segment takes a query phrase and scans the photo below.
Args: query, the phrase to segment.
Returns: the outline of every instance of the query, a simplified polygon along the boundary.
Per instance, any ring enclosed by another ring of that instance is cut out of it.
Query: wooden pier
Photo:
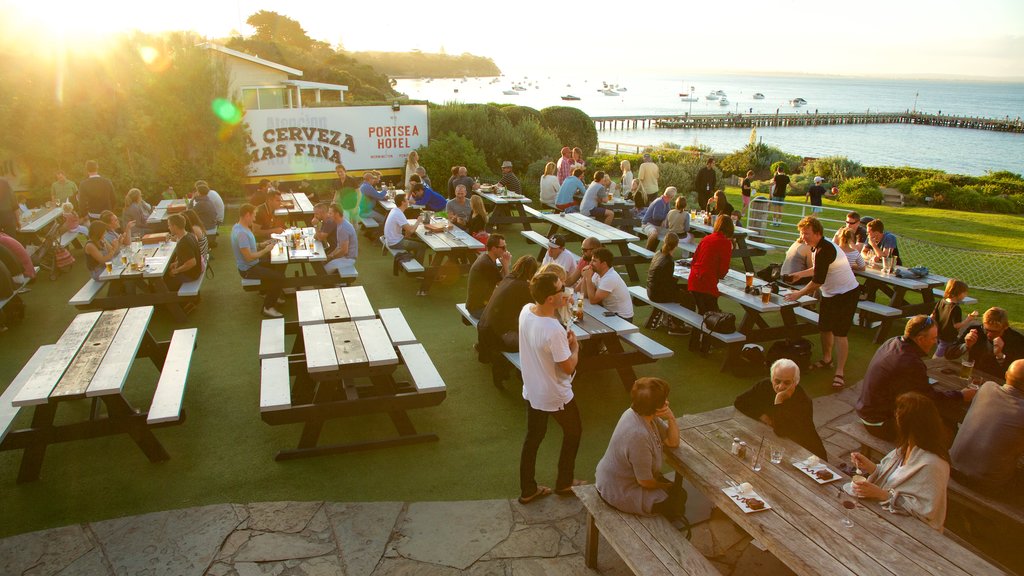
[[[1019,117],[1015,119],[1000,119],[915,113],[910,111],[901,113],[810,113],[743,114],[687,115],[653,115],[592,117],[598,131],[659,128],[693,129],[816,126],[871,124],[912,124],[1019,133],[1024,133],[1024,124]]]

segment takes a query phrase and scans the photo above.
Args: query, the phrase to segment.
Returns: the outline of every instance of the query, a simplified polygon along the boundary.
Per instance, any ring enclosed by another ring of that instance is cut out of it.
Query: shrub
[[[553,132],[561,145],[573,147],[580,147],[586,154],[596,150],[598,142],[597,130],[593,122],[587,114],[576,108],[563,106],[552,106],[539,111],[542,117],[542,126]]]
[[[872,179],[883,184],[889,185],[893,181],[902,178],[912,178],[917,179],[933,177],[945,173],[939,170],[933,170],[910,167],[863,167],[864,176]]]
[[[523,120],[528,119],[532,120],[538,124],[542,124],[543,120],[540,112],[533,108],[525,106],[516,106],[514,105],[501,108],[502,112],[514,126],[520,124]]]
[[[882,203],[883,197],[879,186],[877,182],[869,178],[862,177],[847,180],[839,185],[839,192],[838,199],[841,203],[878,205]]]
[[[543,174],[544,168],[546,164],[549,160],[545,159],[539,159],[529,164],[524,174],[519,176],[523,186],[523,192],[533,200],[539,201],[539,187],[540,179]]]
[[[942,204],[946,207],[952,208],[956,210],[975,211],[979,211],[984,207],[983,196],[974,190],[963,188],[953,188],[943,198]]]
[[[493,176],[488,168],[486,158],[474,145],[469,139],[451,132],[447,132],[431,139],[429,144],[418,149],[421,163],[431,176],[436,190],[443,190],[442,183],[446,183],[452,166],[466,166],[469,174],[484,177]]]
[[[946,201],[938,198],[944,198],[954,187],[947,182],[933,178],[923,179],[912,185],[910,195],[916,202],[923,203],[927,197],[933,198],[933,206],[940,206],[940,202]]]
[[[430,119],[432,133],[441,134],[449,132],[458,134],[470,140],[477,149],[483,153],[489,168],[484,174],[498,173],[503,160],[512,160],[518,174],[532,162],[540,158],[557,159],[559,146],[554,136],[526,115],[515,126],[497,105],[459,104],[449,104],[432,109]]]
[[[700,167],[700,163],[696,162],[689,163],[659,163],[659,187],[663,190],[669,186],[675,186],[680,193],[689,194],[693,192],[697,172]],[[693,201],[693,195],[688,198]]]
[[[918,181],[916,178],[908,177],[904,177],[895,180],[888,183],[888,187],[895,188],[905,195],[905,197],[912,197],[912,191],[914,184]]]
[[[862,165],[843,156],[831,156],[812,161],[803,172],[816,176],[821,176],[827,181],[837,185],[847,179],[864,176]]]
[[[981,201],[982,209],[987,212],[995,213],[1010,214],[1016,213],[1020,210],[1014,201],[1009,198],[1000,196],[982,196]]]

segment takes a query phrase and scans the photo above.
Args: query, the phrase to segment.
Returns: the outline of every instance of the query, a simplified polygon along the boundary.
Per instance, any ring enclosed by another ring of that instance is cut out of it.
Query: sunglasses
[[[918,325],[911,333],[911,338],[918,336],[922,333],[928,330],[934,323],[934,322],[931,316],[927,316],[924,322]]]

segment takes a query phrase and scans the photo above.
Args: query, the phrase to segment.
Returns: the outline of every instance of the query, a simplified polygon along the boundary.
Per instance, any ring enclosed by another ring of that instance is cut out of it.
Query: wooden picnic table
[[[549,238],[555,235],[561,229],[582,240],[588,237],[593,237],[600,241],[603,247],[617,246],[620,255],[615,258],[614,265],[624,265],[632,282],[639,282],[639,276],[636,270],[636,264],[649,262],[645,257],[631,254],[628,248],[629,243],[639,241],[638,237],[633,234],[598,221],[590,217],[577,213],[555,213],[534,211],[534,216],[549,223],[550,227],[545,237]],[[542,260],[547,249],[546,245],[541,247],[538,257],[538,261]]]
[[[901,319],[920,314],[931,314],[937,301],[932,288],[943,286],[948,279],[937,275],[929,275],[920,279],[902,278],[894,274],[883,274],[881,270],[873,265],[869,265],[865,270],[854,271],[855,275],[864,279],[861,289],[863,293],[877,296],[877,292],[891,292],[887,306],[900,312],[880,317],[880,322],[874,339],[874,343],[881,343],[886,339],[892,323]],[[922,302],[916,303],[909,302],[907,296],[915,293],[920,296]],[[900,265],[896,270],[907,270]]]
[[[446,387],[423,346],[418,342],[399,309],[365,310],[366,295],[359,286],[337,290],[326,289],[297,292],[301,320],[287,323],[282,319],[263,320],[260,347],[261,369],[261,418],[270,425],[301,423],[303,427],[297,448],[278,452],[275,459],[283,460],[425,442],[438,440],[436,434],[418,433],[407,413],[409,409],[436,406],[446,398]],[[320,433],[326,420],[353,416],[363,416],[371,413],[387,413],[398,433],[396,437],[319,446]],[[398,380],[395,375],[402,365],[407,370],[413,383]],[[286,336],[295,336],[290,353],[286,353]]]
[[[420,295],[428,293],[431,286],[446,262],[456,264],[460,261],[470,264],[475,260],[477,252],[485,248],[484,244],[462,229],[457,227],[441,232],[434,232],[427,229],[423,223],[416,220],[410,220],[409,223],[416,225],[416,236],[434,254],[425,256],[430,262],[423,262],[426,266],[419,290]],[[446,225],[448,221],[441,219],[433,219],[432,225]]]
[[[839,492],[849,478],[834,466],[829,466],[836,480],[821,485],[794,465],[810,457],[811,453],[794,442],[777,436],[769,427],[730,409],[715,410],[707,417],[685,416],[678,419],[681,440],[679,448],[666,450],[670,465],[683,475],[739,526],[797,574],[816,575],[892,574],[988,575],[1004,574],[1001,570],[953,538],[931,528],[920,519],[891,513],[882,509],[879,502],[846,498],[857,505],[851,510],[844,509]],[[744,482],[750,483],[754,491],[771,509],[747,513],[722,489]],[[748,454],[744,460],[732,454],[729,449],[735,436],[748,443]],[[769,444],[783,448],[786,454],[779,465],[768,461]],[[761,471],[751,470],[762,438]],[[845,515],[855,524],[849,528],[840,524]]]
[[[59,206],[51,208],[43,207],[32,210],[30,214],[26,216],[20,216],[20,227],[18,232],[26,237],[29,243],[36,243],[45,237],[47,227],[55,220],[62,215],[62,208]]]
[[[275,216],[285,217],[290,224],[302,223],[307,225],[311,220],[314,213],[314,205],[305,193],[297,192],[281,193],[282,206],[275,210]]]
[[[494,205],[488,217],[488,226],[496,226],[504,224],[521,224],[524,230],[532,230],[531,225],[532,219],[523,206],[531,203],[531,199],[526,196],[507,190],[500,191],[496,188],[483,186],[474,192],[488,202]]]
[[[732,257],[741,259],[743,263],[745,272],[754,272],[754,267],[752,261],[752,257],[763,256],[771,249],[775,249],[771,245],[763,244],[756,246],[748,244],[748,238],[754,234],[752,230],[742,227],[736,227],[734,231],[733,241],[734,247],[732,253]],[[695,218],[691,218],[690,223],[690,231],[698,238],[712,233],[714,229],[713,223],[710,225],[704,223]]]
[[[335,286],[342,282],[354,280],[355,276],[347,277],[342,269],[341,273],[328,273],[324,267],[327,261],[327,254],[322,242],[315,238],[315,228],[288,228],[282,234],[273,234],[272,238],[279,240],[270,252],[270,264],[287,269],[288,265],[297,265],[298,269],[290,276],[286,275],[281,282],[282,287],[295,288],[313,286]],[[300,246],[296,249],[293,238],[295,234],[301,235]]]
[[[178,213],[182,213],[188,209],[188,200],[184,198],[178,199],[163,199],[154,207],[146,221],[147,229],[154,230],[166,229],[166,221],[171,214]]]
[[[152,432],[154,426],[182,423],[181,406],[197,330],[193,328],[175,331],[170,341],[158,343],[148,330],[154,307],[146,306],[137,308],[89,312],[78,315],[54,345],[41,346],[0,398],[0,450],[23,450],[18,483],[38,480],[47,447],[51,444],[118,434],[128,434],[151,462],[166,460],[170,457]],[[149,412],[139,411],[130,404],[124,394],[124,388],[136,358],[149,358],[160,374]],[[92,399],[92,408],[85,419],[55,418],[58,406],[84,399]],[[33,413],[30,427],[9,431],[18,409],[32,407]],[[99,401],[106,407],[105,414],[100,414]]]

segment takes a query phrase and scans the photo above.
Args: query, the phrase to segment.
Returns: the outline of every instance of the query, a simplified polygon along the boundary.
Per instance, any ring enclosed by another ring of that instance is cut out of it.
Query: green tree
[[[285,44],[303,50],[309,50],[315,42],[306,32],[297,21],[272,11],[260,10],[247,18],[246,23],[253,27],[257,30],[252,38],[263,42],[278,43]]]
[[[564,146],[579,147],[583,150],[585,155],[591,154],[597,148],[598,140],[597,130],[593,122],[587,114],[576,108],[563,106],[553,106],[541,110],[542,120],[542,125],[553,132],[560,143]]]

